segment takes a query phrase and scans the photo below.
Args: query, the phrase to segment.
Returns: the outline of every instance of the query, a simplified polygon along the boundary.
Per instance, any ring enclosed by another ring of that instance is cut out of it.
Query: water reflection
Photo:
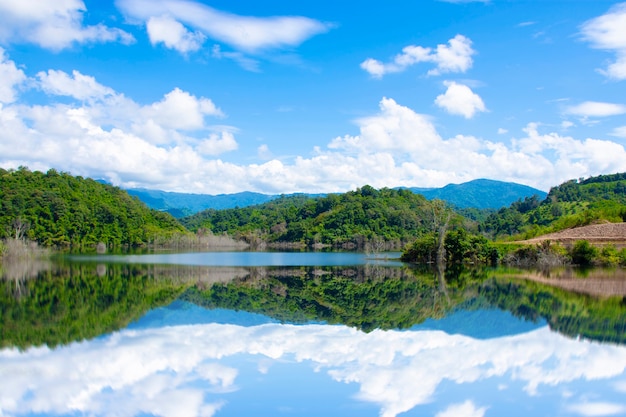
[[[626,391],[626,350],[623,346],[605,345],[566,338],[543,327],[526,333],[484,340],[437,331],[419,330],[405,332],[377,330],[367,333],[346,326],[265,324],[252,326],[205,324],[126,330],[89,342],[75,343],[62,349],[33,348],[21,353],[13,349],[0,351],[0,365],[3,377],[0,383],[0,405],[3,412],[12,415],[44,414],[137,415],[181,416],[242,415],[247,398],[256,397],[255,415],[274,415],[280,408],[296,410],[296,415],[312,415],[323,410],[314,385],[306,386],[309,379],[337,388],[324,390],[330,403],[341,403],[348,408],[358,409],[360,403],[374,405],[382,416],[389,417],[413,410],[417,416],[458,408],[471,410],[473,415],[514,415],[510,406],[524,404],[524,415],[589,414],[589,410],[611,407],[613,415],[626,412],[623,396]],[[265,383],[272,384],[270,398],[262,399]],[[345,415],[345,409],[325,410],[332,415]],[[364,407],[360,415],[375,415],[379,413]],[[286,365],[290,376],[285,378]]]
[[[0,365],[0,415],[92,415],[225,416],[290,414],[301,415],[431,415],[435,416],[538,415],[626,415],[626,303],[621,295],[581,291],[590,282],[620,281],[615,275],[576,277],[568,271],[553,271],[549,277],[519,270],[451,269],[444,271],[422,271],[379,262],[333,266],[223,266],[219,267],[107,262],[100,258],[48,265],[21,282],[20,293],[15,293],[15,280],[5,280],[0,287],[1,338]]]

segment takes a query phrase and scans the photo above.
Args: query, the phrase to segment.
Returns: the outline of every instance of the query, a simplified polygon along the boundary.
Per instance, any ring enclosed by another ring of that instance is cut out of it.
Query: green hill
[[[321,244],[363,248],[366,244],[375,242],[387,248],[392,241],[396,247],[432,229],[433,225],[433,216],[440,214],[444,206],[441,201],[433,202],[408,190],[397,190],[385,188],[377,190],[370,186],[365,186],[355,191],[314,198],[303,196],[283,197],[260,205],[236,209],[218,210],[208,210],[180,220],[183,224],[193,231],[205,229],[215,234],[225,233],[244,238],[250,241],[257,238],[270,243],[290,242],[308,245]]]
[[[170,214],[149,209],[140,201],[119,188],[100,183],[94,180],[77,177],[51,169],[46,173],[20,168],[16,170],[8,170],[0,169],[0,237],[26,237],[46,246],[77,246],[94,245],[100,242],[111,245],[139,245],[147,243],[156,237],[162,237],[186,231]]]
[[[521,235],[525,238],[529,238],[544,234],[600,222],[621,222],[626,221],[626,173],[596,176],[587,179],[571,180],[552,188],[545,199],[541,202],[536,196],[517,201],[507,208],[503,208],[492,214],[480,225],[483,232],[493,237],[497,237]]]

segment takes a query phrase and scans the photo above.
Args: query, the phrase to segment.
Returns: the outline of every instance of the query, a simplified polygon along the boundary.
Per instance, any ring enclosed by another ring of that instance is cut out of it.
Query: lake
[[[556,270],[544,272],[503,269],[448,269],[445,273],[413,268],[391,259],[398,254],[226,252],[218,253],[173,253],[136,255],[69,256],[49,263],[3,266],[1,286],[0,415],[15,416],[321,416],[615,416],[626,415],[626,277],[623,270]]]

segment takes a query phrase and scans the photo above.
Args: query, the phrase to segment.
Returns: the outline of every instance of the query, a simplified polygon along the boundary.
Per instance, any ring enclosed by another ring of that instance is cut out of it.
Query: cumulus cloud
[[[565,109],[567,114],[584,117],[606,117],[620,115],[626,113],[626,105],[611,103],[590,101],[586,101],[577,105],[568,107]]]
[[[450,39],[447,44],[440,44],[435,49],[420,46],[410,45],[403,48],[401,54],[396,55],[392,61],[388,63],[384,63],[371,57],[361,63],[361,68],[376,78],[380,78],[384,75],[391,73],[401,72],[413,65],[423,62],[434,63],[436,67],[428,71],[428,75],[439,75],[443,73],[458,72],[466,72],[473,64],[472,56],[475,52],[472,47],[472,43],[470,39],[458,33],[454,38]]]
[[[210,135],[210,137],[206,139],[201,141],[197,148],[200,153],[204,155],[218,155],[230,151],[236,150],[239,147],[232,133],[228,132],[222,132],[221,135],[215,134]]]
[[[198,98],[176,87],[174,90],[166,94],[162,100],[145,109],[144,113],[150,118],[159,120],[161,125],[175,129],[182,129],[189,130],[204,128],[204,120],[205,116],[223,116],[222,112],[210,99],[204,98]]]
[[[26,80],[26,76],[22,70],[17,68],[14,62],[9,59],[6,55],[4,49],[0,47],[0,103],[12,103],[16,98],[16,87]]]
[[[4,376],[0,381],[0,406],[5,413],[16,415],[33,413],[56,414],[121,415],[152,414],[162,416],[185,415],[212,415],[219,409],[228,407],[228,393],[251,388],[247,384],[237,386],[238,375],[259,373],[272,374],[271,362],[300,362],[299,372],[324,372],[337,383],[351,383],[358,387],[357,400],[376,404],[382,417],[393,417],[434,400],[442,383],[469,384],[488,380],[523,387],[519,395],[535,396],[543,386],[566,387],[571,383],[580,389],[592,381],[615,379],[626,372],[626,351],[623,346],[600,344],[566,338],[544,327],[527,333],[485,340],[435,331],[375,331],[367,333],[343,326],[266,324],[255,326],[242,326],[212,323],[206,324],[127,330],[87,342],[76,343],[58,349],[38,348],[20,352],[10,349],[0,350],[0,364]],[[585,415],[606,415],[624,410],[620,405],[600,402],[587,405],[572,397],[572,411]],[[477,406],[472,400],[447,407],[436,416],[484,416],[486,408]]]
[[[605,50],[616,53],[616,60],[605,69],[600,71],[608,77],[617,80],[622,80],[626,79],[626,3],[621,3],[615,5],[605,14],[590,20],[584,23],[581,28],[582,38],[591,43],[592,48]]]
[[[5,57],[0,68],[10,68],[9,73],[17,73],[18,84],[6,83],[5,101],[0,108],[0,167],[15,168],[22,165],[41,170],[53,168],[88,177],[102,178],[122,187],[140,187],[174,191],[213,194],[253,191],[268,193],[311,192],[343,192],[367,184],[377,187],[414,186],[436,187],[481,178],[489,178],[527,184],[544,190],[571,178],[626,171],[626,152],[620,143],[590,138],[581,139],[550,132],[537,123],[532,123],[508,144],[462,134],[446,138],[440,135],[431,117],[416,112],[390,98],[383,98],[375,114],[355,120],[358,131],[329,140],[325,146],[314,147],[308,155],[277,159],[262,144],[256,151],[260,163],[243,163],[220,159],[222,155],[240,148],[235,137],[238,131],[234,126],[213,124],[225,114],[210,98],[196,96],[179,88],[166,92],[160,100],[150,103],[139,103],[101,84],[94,78],[76,71],[71,74],[56,70],[41,72],[30,78],[18,70],[14,62]],[[20,105],[17,85],[35,87],[49,95],[48,104]]]
[[[127,44],[134,42],[132,35],[118,28],[110,28],[102,24],[84,26],[83,21],[83,15],[87,10],[82,0],[38,1],[22,1],[0,0],[0,42],[33,43],[47,49],[60,50],[71,46],[76,43],[109,42],[121,42]]]
[[[54,70],[49,70],[46,72],[40,72],[36,75],[39,80],[39,86],[48,94],[64,96],[69,96],[79,100],[103,98],[114,94],[114,90],[98,83],[94,77],[84,75],[74,69],[71,76],[65,72]]]
[[[185,54],[200,49],[206,37],[200,32],[192,32],[188,30],[179,22],[168,16],[157,16],[148,18],[146,26],[150,42],[154,45],[162,42],[167,48],[176,50],[181,53]]]
[[[169,22],[182,22],[200,31],[211,39],[222,42],[238,50],[249,53],[253,53],[268,49],[291,47],[297,46],[311,37],[328,31],[332,26],[313,19],[300,16],[284,16],[264,17],[242,16],[221,11],[196,1],[186,0],[117,0],[116,5],[130,18],[143,22],[147,22],[156,17],[168,16]]]
[[[483,101],[480,96],[472,91],[468,86],[454,82],[445,81],[444,84],[447,88],[446,92],[438,96],[435,101],[436,105],[442,108],[451,114],[460,115],[468,119],[472,118],[477,112],[482,112],[487,111]]]

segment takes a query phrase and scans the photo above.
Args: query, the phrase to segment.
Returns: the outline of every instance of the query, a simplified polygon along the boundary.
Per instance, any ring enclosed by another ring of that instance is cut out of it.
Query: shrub
[[[576,241],[571,250],[570,255],[573,264],[581,266],[587,266],[591,265],[596,257],[598,252],[596,248],[592,246],[587,240]]]

